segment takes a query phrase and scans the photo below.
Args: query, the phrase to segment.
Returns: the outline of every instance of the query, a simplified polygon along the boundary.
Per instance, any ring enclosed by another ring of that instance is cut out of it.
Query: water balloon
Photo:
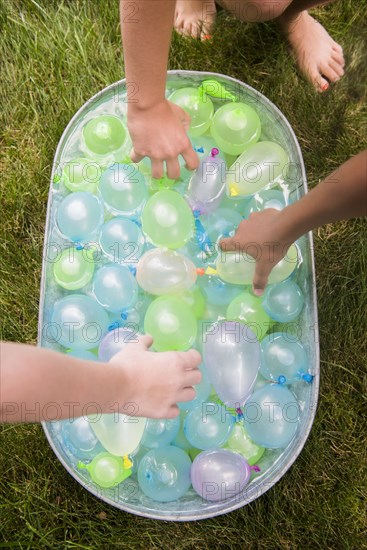
[[[226,183],[228,196],[233,197],[252,195],[272,183],[279,183],[283,181],[286,175],[286,170],[289,160],[288,156],[284,149],[276,143],[267,141],[263,141],[254,144],[247,148],[228,170]]]
[[[144,456],[140,462],[138,470],[138,479],[139,485],[144,494],[156,501],[163,502],[169,502],[177,500],[187,492],[191,485],[190,475],[191,461],[188,455],[182,449],[172,446],[167,446],[151,450]]]
[[[184,351],[189,349],[195,341],[197,330],[197,325],[195,316],[190,307],[182,300],[177,297],[168,295],[169,296],[162,296],[154,300],[147,309],[144,325],[145,332],[151,335],[154,341],[153,346],[157,351],[180,350]]]
[[[186,87],[174,91],[168,99],[183,109],[190,115],[190,134],[193,136],[198,136],[205,133],[210,126],[214,110],[214,107],[211,99],[204,94],[198,89]]]
[[[193,234],[194,226],[194,218],[191,210],[186,201],[177,192],[169,190],[162,190],[154,194],[148,201],[142,213],[142,224],[143,230],[153,243],[157,246],[165,247],[175,249],[182,247],[190,239]]]
[[[260,365],[260,346],[257,338],[252,330],[248,327],[239,323],[225,321],[223,322],[213,323],[204,338],[203,349],[203,355],[209,379],[221,400],[228,406],[241,407],[251,393],[254,386]]]
[[[97,346],[103,335],[107,332],[107,328],[109,324],[108,316],[104,309],[92,298],[88,296],[80,294],[72,294],[57,301],[54,306],[51,317],[51,323],[43,330],[47,330],[47,337],[67,348],[91,349]]]
[[[184,425],[184,432],[187,439],[193,447],[204,450],[219,447],[225,444],[229,437],[234,426],[235,420],[233,416],[229,413],[225,407],[212,402],[204,402],[191,409],[186,417]]]
[[[137,301],[138,291],[138,286],[135,278],[127,267],[119,265],[107,264],[99,269],[96,273],[93,280],[93,292],[98,302],[107,310],[113,312],[121,312],[126,309],[132,308]]]
[[[278,384],[268,384],[255,391],[246,404],[243,410],[245,426],[248,433],[252,440],[257,444],[267,448],[284,448],[290,443],[298,430],[300,414],[299,406],[292,392],[285,387]]]
[[[197,276],[196,268],[193,262],[178,252],[158,248],[154,248],[144,254],[137,265],[136,279],[140,287],[151,294],[158,295],[178,293],[188,290],[193,286],[196,280]]]
[[[94,272],[94,263],[93,256],[86,251],[88,250],[77,250],[74,248],[68,248],[62,252],[53,265],[53,272],[55,281],[63,288],[67,290],[77,290],[82,288],[92,279]]]
[[[103,155],[117,150],[123,145],[126,138],[126,131],[124,126],[120,119],[112,115],[100,115],[88,121],[83,128],[83,135],[86,146],[91,152],[99,155]]]
[[[94,235],[98,228],[102,225],[104,216],[102,204],[98,198],[90,193],[86,192],[75,192],[65,197],[58,206],[56,213],[56,222],[61,233],[70,240],[76,242],[85,242],[91,239]]]
[[[135,264],[144,252],[145,240],[141,230],[137,223],[128,218],[120,216],[116,216],[104,224],[101,228],[99,240],[102,250],[107,257],[112,261],[117,263]]]
[[[148,189],[143,174],[132,164],[114,163],[103,172],[99,184],[99,189],[102,197],[105,202],[110,208],[114,212],[130,216],[136,215],[140,211],[148,196]]]
[[[214,113],[211,129],[211,133],[218,147],[226,153],[232,155],[239,155],[247,148],[258,141],[261,131],[261,125],[259,117],[255,110],[247,104],[238,102],[234,102],[222,106]]]

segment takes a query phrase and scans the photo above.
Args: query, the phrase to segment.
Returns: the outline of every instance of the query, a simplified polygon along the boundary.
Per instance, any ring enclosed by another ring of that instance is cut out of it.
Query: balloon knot
[[[278,384],[283,385],[284,385],[286,381],[286,377],[282,375],[281,374],[278,378]]]
[[[75,245],[76,250],[82,250],[83,248],[83,246],[81,242],[76,242]]]
[[[216,148],[212,148],[211,153],[211,157],[215,158],[218,154],[219,156],[219,150]]]
[[[125,469],[130,469],[133,465],[133,463],[128,456],[129,455],[125,455],[121,458],[123,459],[123,465]]]
[[[260,470],[259,466],[255,465],[251,466],[250,465],[250,470],[257,472],[261,472],[261,468]]]
[[[194,209],[193,212],[194,218],[197,219],[202,213],[203,212],[199,209]]]
[[[307,382],[307,383],[311,383],[313,380],[314,376],[308,373],[303,373],[301,376],[301,378]]]
[[[129,265],[128,267],[129,271],[133,274],[131,275],[134,275],[135,277],[136,273],[137,270],[135,266]]]
[[[205,274],[205,269],[203,268],[196,268],[196,273],[200,276],[206,275]]]
[[[118,329],[120,327],[120,323],[117,321],[114,322],[108,326],[108,330],[109,332],[113,330]]]
[[[240,407],[238,407],[234,410],[236,411],[237,419],[239,421],[243,419],[244,417],[242,410]]]
[[[128,313],[125,311],[121,313],[121,318],[123,321],[127,321],[126,320],[128,316]]]
[[[195,151],[200,153],[204,153],[204,149],[203,146],[199,146],[201,147],[194,147],[194,149]]]

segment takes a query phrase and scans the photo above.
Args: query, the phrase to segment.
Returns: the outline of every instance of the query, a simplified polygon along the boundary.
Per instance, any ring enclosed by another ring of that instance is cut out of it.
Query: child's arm
[[[143,336],[138,343],[130,343],[107,364],[78,359],[68,355],[28,345],[0,342],[0,422],[48,421],[71,417],[77,417],[86,414],[86,404],[97,404],[97,413],[114,413],[119,412],[136,416],[147,416],[153,418],[174,418],[179,412],[176,402],[192,400],[195,396],[195,390],[191,387],[200,381],[201,375],[198,367],[201,359],[198,351],[154,353],[147,350],[152,342],[151,336]],[[96,413],[96,406],[90,405],[89,414]]]
[[[253,283],[254,292],[258,295],[262,295],[270,273],[275,264],[279,262],[286,253],[287,247],[305,233],[314,228],[336,221],[366,215],[367,211],[367,149],[347,161],[301,199],[279,212],[273,209],[267,209],[261,212],[251,214],[248,220],[241,222],[234,237],[221,240],[220,246],[223,250],[228,251],[241,249],[251,254],[251,248],[256,242],[258,257]]]
[[[189,169],[196,169],[199,162],[186,133],[189,126],[189,117],[183,110],[165,99],[165,93],[167,62],[174,17],[175,0],[136,0],[132,1],[120,0],[120,12],[126,76],[128,89],[128,127],[133,143],[132,161],[138,162],[145,156],[151,157],[153,177],[159,178],[163,176],[164,169],[163,162],[166,161],[168,177],[175,179],[181,174],[177,156],[181,154],[184,158]]]

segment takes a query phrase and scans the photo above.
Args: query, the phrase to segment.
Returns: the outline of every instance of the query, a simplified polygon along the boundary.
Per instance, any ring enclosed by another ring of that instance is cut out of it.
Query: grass
[[[40,425],[4,426],[0,429],[0,548],[105,549],[111,548],[142,549],[240,548],[261,549],[327,548],[366,549],[366,396],[367,392],[366,349],[366,224],[361,219],[325,227],[314,232],[319,303],[321,358],[321,392],[316,420],[307,444],[293,467],[275,487],[249,506],[228,515],[198,523],[171,524],[139,518],[118,511],[89,495],[68,475],[49,448]],[[63,130],[75,111],[94,93],[124,76],[117,0],[0,0],[2,76],[0,85],[1,149],[1,285],[0,298],[2,339],[36,343],[40,270],[49,179],[54,152]],[[287,115],[301,145],[311,186],[366,145],[367,114],[366,109],[367,68],[365,61],[366,6],[364,0],[343,0],[314,13],[345,49],[348,74],[328,94],[318,95],[297,74],[286,47],[274,24],[243,25],[222,11],[219,15],[213,42],[204,44],[173,36],[169,68],[217,71],[241,79],[265,94]]]

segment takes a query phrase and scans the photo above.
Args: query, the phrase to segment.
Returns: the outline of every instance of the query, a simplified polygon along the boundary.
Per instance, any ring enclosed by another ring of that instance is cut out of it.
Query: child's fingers
[[[269,275],[273,266],[257,262],[255,267],[255,271],[253,279],[253,291],[256,296],[261,296],[264,292],[264,290],[267,284]]]
[[[229,251],[235,251],[237,247],[234,238],[230,237],[226,238],[224,238],[220,240],[219,244],[221,249],[226,252]]]
[[[191,144],[190,142],[188,146],[181,154],[181,155],[184,159],[188,170],[194,170],[198,168],[199,164],[199,159],[197,154],[193,149]]]
[[[152,171],[152,176],[153,178],[158,179],[162,178],[164,173],[163,168],[163,162],[159,160],[153,159],[151,159]]]
[[[170,159],[166,160],[166,166],[167,174],[168,178],[173,179],[178,179],[180,176],[180,166],[177,158],[173,159]]]
[[[137,163],[141,161],[144,157],[143,155],[140,155],[136,153],[134,149],[132,149],[130,155],[131,160],[135,163]]]
[[[180,393],[178,397],[179,402],[183,402],[192,401],[196,396],[196,392],[194,388],[192,387],[186,387],[188,388],[184,388]]]

